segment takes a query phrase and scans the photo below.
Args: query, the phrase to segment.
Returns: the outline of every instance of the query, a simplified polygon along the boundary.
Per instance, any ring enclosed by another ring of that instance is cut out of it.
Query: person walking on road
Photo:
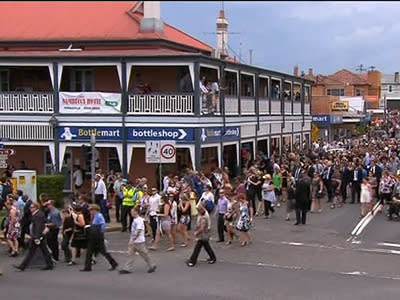
[[[296,223],[293,225],[299,225],[300,223],[304,225],[306,224],[306,216],[307,212],[310,208],[311,200],[311,191],[310,184],[311,186],[311,181],[309,177],[303,169],[301,172],[300,178],[296,186],[295,199],[296,219]]]
[[[264,209],[264,214],[265,214],[264,218],[267,219],[269,218],[269,212],[273,213],[276,211],[275,210],[272,206],[272,204],[276,201],[274,189],[274,184],[272,183],[271,176],[270,174],[265,174],[263,178],[265,179],[264,183],[262,187],[263,191]]]
[[[99,205],[101,209],[101,213],[102,213],[107,223],[109,223],[110,219],[108,209],[106,206],[107,196],[107,190],[106,185],[101,174],[96,174],[95,177],[94,193],[95,197],[95,204]]]
[[[209,242],[210,234],[208,219],[206,216],[206,210],[201,204],[198,208],[199,215],[197,221],[197,227],[194,233],[195,237],[197,237],[197,241],[194,249],[190,259],[186,261],[187,266],[191,267],[195,266],[197,262],[198,256],[203,246],[209,257],[207,261],[209,264],[214,264],[216,261],[216,257],[214,252],[211,247]]]
[[[48,212],[46,225],[49,229],[49,233],[48,231],[47,236],[48,245],[51,251],[52,256],[55,261],[59,261],[59,245],[58,236],[60,228],[62,225],[62,220],[61,215],[58,209],[54,207],[54,202],[53,200],[49,200],[44,204]]]
[[[30,233],[31,239],[29,246],[28,252],[20,265],[14,265],[15,268],[23,272],[29,265],[38,247],[42,252],[46,265],[42,270],[49,270],[53,269],[53,265],[52,261],[51,256],[47,247],[46,234],[48,233],[49,229],[45,226],[46,220],[44,213],[39,209],[39,202],[35,202],[30,205],[31,213],[32,211],[31,229]]]
[[[364,217],[367,213],[367,212],[369,209],[372,213],[372,205],[371,207],[372,201],[372,188],[367,178],[364,178],[361,185],[361,194],[360,198],[361,206],[361,217]]]
[[[113,271],[117,268],[118,264],[114,259],[109,252],[107,252],[104,240],[105,220],[103,216],[100,212],[100,207],[95,204],[90,206],[90,211],[92,219],[91,225],[88,229],[89,234],[88,237],[88,244],[86,254],[85,267],[79,271],[87,272],[91,271],[92,263],[92,257],[94,253],[99,253],[103,255],[111,265],[109,271]]]
[[[123,268],[119,272],[119,274],[128,274],[132,272],[133,266],[135,260],[136,252],[144,259],[148,266],[148,273],[152,273],[156,270],[156,266],[151,260],[148,253],[145,242],[145,232],[144,221],[142,217],[140,217],[140,208],[138,205],[131,209],[133,220],[131,227],[130,240],[128,246],[128,259]]]

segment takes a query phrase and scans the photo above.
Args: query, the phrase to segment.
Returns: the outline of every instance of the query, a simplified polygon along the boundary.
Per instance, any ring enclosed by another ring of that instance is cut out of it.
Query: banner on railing
[[[113,114],[121,112],[121,94],[117,93],[89,92],[60,92],[59,95],[60,108],[60,113],[83,114]]]

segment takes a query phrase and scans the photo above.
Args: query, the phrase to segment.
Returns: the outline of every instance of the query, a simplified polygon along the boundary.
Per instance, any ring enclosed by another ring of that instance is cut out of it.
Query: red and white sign
[[[166,142],[161,142],[160,154],[161,156],[161,163],[175,163],[176,161],[176,151],[175,142],[171,142],[170,141]]]
[[[60,92],[59,94],[60,112],[66,114],[116,114],[121,112],[121,94],[117,93],[89,92]]]

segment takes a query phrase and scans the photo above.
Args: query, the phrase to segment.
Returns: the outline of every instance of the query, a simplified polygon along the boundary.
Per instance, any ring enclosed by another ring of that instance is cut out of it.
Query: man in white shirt
[[[145,244],[145,233],[144,220],[140,216],[140,208],[138,205],[131,209],[131,213],[133,220],[131,227],[131,233],[130,240],[128,246],[128,260],[125,264],[123,269],[119,271],[119,274],[129,274],[133,268],[133,265],[135,260],[136,252],[144,259],[148,266],[148,273],[153,273],[156,269],[156,265],[152,263],[152,262],[149,256],[148,251]]]
[[[150,224],[152,231],[152,235],[154,241],[155,239],[157,228],[157,213],[158,207],[160,203],[160,196],[157,192],[157,189],[153,187],[151,190],[151,195],[149,198],[149,210],[148,208]]]
[[[107,196],[107,191],[106,186],[102,178],[101,174],[96,174],[95,177],[94,195],[95,197],[95,204],[99,205],[101,209],[101,212],[106,222],[107,223],[111,222],[110,221],[108,210],[106,206]]]
[[[79,192],[79,191],[83,184],[83,174],[81,168],[80,170],[80,165],[76,165],[76,169],[73,174],[73,179],[75,190],[75,192]]]

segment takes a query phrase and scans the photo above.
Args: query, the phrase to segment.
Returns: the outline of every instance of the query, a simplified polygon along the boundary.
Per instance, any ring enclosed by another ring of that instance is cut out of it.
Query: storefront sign
[[[343,123],[343,116],[341,115],[313,115],[312,117],[312,121],[314,124],[321,125],[339,124]]]
[[[89,141],[92,134],[96,135],[96,141],[122,141],[122,127],[80,127],[80,126],[62,127],[62,126],[57,128],[57,132],[58,138],[62,141]]]
[[[334,111],[348,111],[349,107],[349,102],[347,101],[336,101],[338,102],[333,102],[331,105],[331,110]]]
[[[221,140],[226,141],[235,141],[240,139],[240,127],[238,126],[231,126],[229,127],[225,127],[225,131],[223,131],[223,127],[219,127],[201,128],[201,133],[200,138],[201,142],[205,143],[212,142],[217,142]]]
[[[162,127],[132,127],[127,129],[127,140],[131,141],[160,140],[188,141],[194,141],[194,128],[186,128],[166,127],[160,128]]]
[[[60,113],[83,114],[115,114],[121,112],[121,94],[117,93],[88,92],[87,92],[59,92]]]

